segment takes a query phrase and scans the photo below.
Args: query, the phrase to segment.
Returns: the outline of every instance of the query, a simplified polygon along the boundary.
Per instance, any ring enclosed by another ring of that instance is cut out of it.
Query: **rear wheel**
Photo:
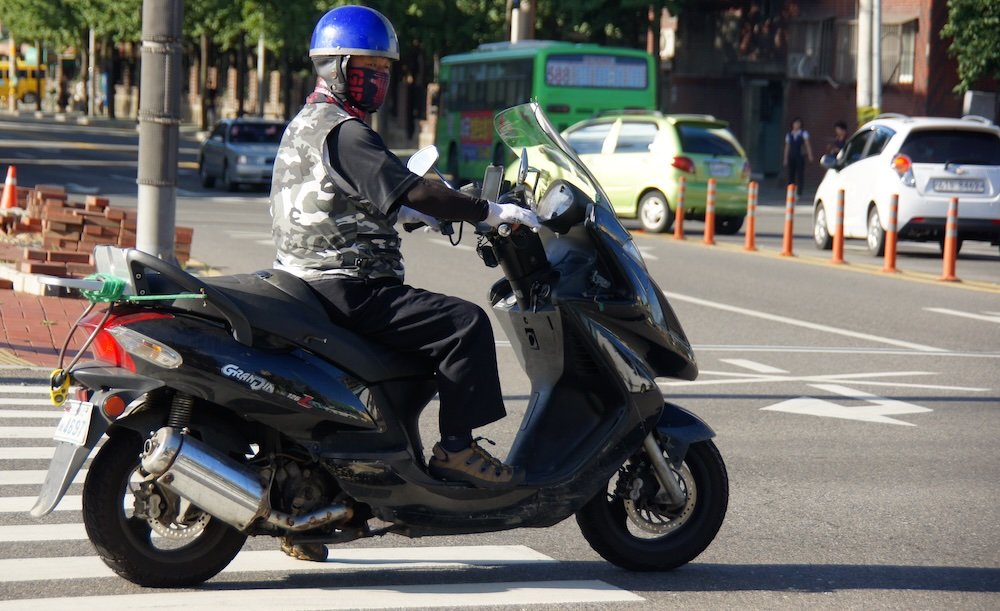
[[[198,173],[201,185],[205,188],[212,188],[215,183],[215,178],[209,174],[207,166],[203,156],[199,160]]]
[[[945,239],[941,237],[938,241],[940,251],[943,255],[945,252]],[[956,255],[960,252],[964,243],[964,240],[958,237],[956,247]]]
[[[638,218],[643,229],[648,232],[659,233],[668,230],[674,221],[674,213],[670,208],[666,198],[662,192],[653,190],[647,193],[640,199],[638,206]]]
[[[142,480],[148,475],[141,469],[139,458],[144,443],[139,435],[123,430],[111,436],[98,453],[89,469],[82,497],[83,520],[89,537],[101,558],[115,573],[136,584],[151,587],[182,587],[200,584],[222,571],[240,551],[246,539],[245,535],[176,496]],[[144,506],[145,517],[136,515],[136,505]]]
[[[813,235],[816,248],[822,250],[830,250],[832,247],[832,238],[829,232],[825,210],[822,203],[817,203],[814,213],[814,224]]]
[[[867,243],[868,251],[871,256],[878,257],[884,255],[885,239],[885,231],[881,224],[877,207],[872,206],[868,214]]]
[[[729,494],[727,473],[720,453],[712,441],[703,441],[691,445],[680,468],[672,471],[687,497],[683,506],[672,507],[659,496],[660,487],[647,456],[641,451],[631,458],[610,480],[606,491],[602,490],[575,515],[584,536],[593,549],[610,562],[625,569],[639,571],[657,571],[674,569],[693,560],[713,541],[725,517]]]
[[[715,229],[718,234],[727,235],[737,234],[743,225],[745,217],[743,216],[717,216]]]

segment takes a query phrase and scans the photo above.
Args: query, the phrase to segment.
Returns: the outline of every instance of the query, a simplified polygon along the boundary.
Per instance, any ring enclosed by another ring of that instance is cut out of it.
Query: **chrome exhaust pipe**
[[[142,468],[155,477],[157,485],[186,499],[209,514],[243,531],[259,519],[286,531],[302,531],[351,518],[352,510],[344,504],[336,504],[302,515],[295,516],[270,509],[266,486],[260,482],[255,472],[174,427],[163,427],[146,440],[141,458]]]

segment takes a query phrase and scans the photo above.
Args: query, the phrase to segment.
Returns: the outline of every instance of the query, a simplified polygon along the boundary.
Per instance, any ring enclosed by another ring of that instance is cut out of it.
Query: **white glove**
[[[426,231],[432,231],[440,233],[440,221],[436,218],[418,211],[407,206],[400,206],[397,216],[397,224],[424,223],[426,227],[423,229]]]
[[[505,223],[510,224],[521,224],[526,225],[530,228],[537,229],[540,224],[536,214],[532,211],[514,204],[504,203],[489,202],[489,212],[485,222],[493,228]]]

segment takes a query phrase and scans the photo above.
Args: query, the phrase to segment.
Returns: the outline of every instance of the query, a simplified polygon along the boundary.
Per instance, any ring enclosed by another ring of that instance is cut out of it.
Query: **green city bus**
[[[504,165],[512,160],[494,132],[493,119],[497,111],[534,99],[538,102],[554,125],[560,130],[602,111],[624,109],[656,109],[656,73],[652,56],[642,50],[548,41],[528,40],[515,43],[506,42],[482,44],[472,52],[442,57],[438,77],[440,88],[436,134],[436,144],[446,163],[446,171],[454,178],[481,179],[488,164],[495,163]]]

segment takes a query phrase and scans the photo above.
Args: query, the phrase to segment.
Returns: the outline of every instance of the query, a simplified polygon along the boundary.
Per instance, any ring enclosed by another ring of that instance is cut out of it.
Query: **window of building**
[[[903,23],[883,23],[881,37],[881,76],[883,84],[913,85],[914,79],[915,46],[918,20],[910,20]],[[835,45],[835,56],[833,68],[833,78],[839,82],[857,82],[857,22],[853,20],[837,22],[834,29]]]

